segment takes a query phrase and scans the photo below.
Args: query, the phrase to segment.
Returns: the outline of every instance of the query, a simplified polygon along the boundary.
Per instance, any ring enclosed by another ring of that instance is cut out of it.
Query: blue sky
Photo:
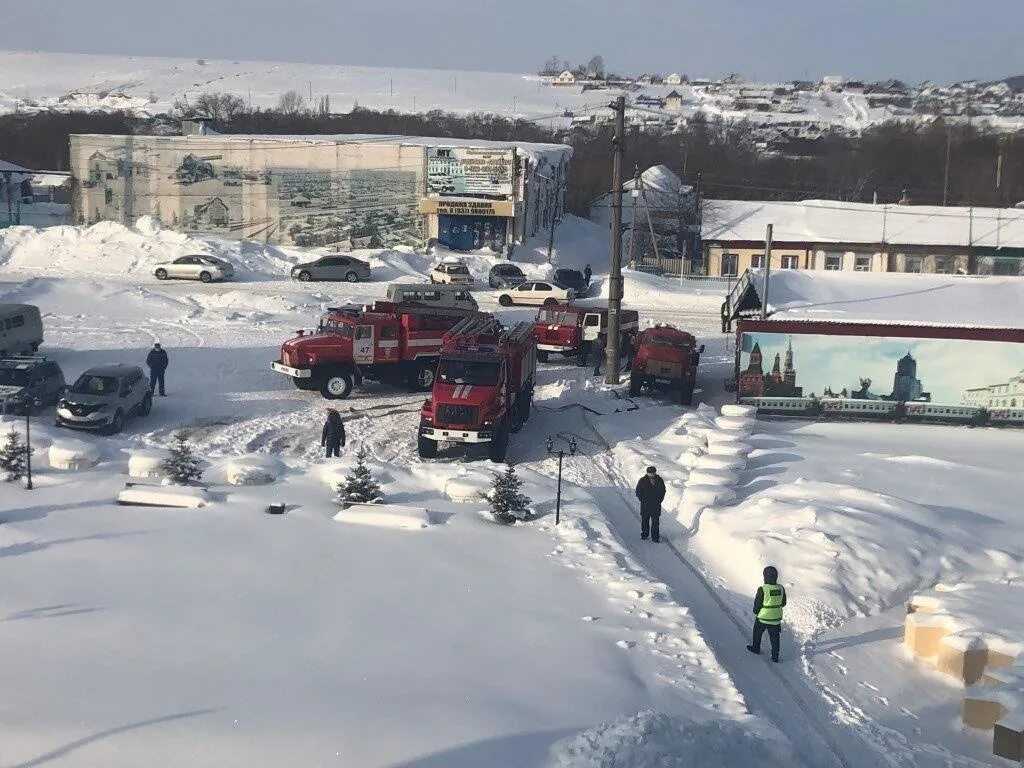
[[[552,54],[577,62],[600,52],[610,67],[628,73],[673,71],[712,76],[736,71],[752,79],[789,79],[837,74],[867,78],[900,77],[910,80],[992,79],[1024,72],[1024,48],[1018,41],[1024,18],[1023,0],[777,0],[768,3],[757,0],[559,0],[375,0],[366,3],[349,0],[160,0],[0,0],[4,32],[0,47],[34,50],[262,60],[531,72]]]
[[[812,392],[820,396],[827,385],[837,393],[843,388],[858,389],[860,376],[872,379],[871,392],[877,395],[888,395],[892,392],[897,360],[909,351],[917,362],[917,376],[934,402],[959,403],[964,389],[1003,383],[1024,368],[1024,351],[1020,344],[985,341],[930,340],[893,338],[806,336],[793,335],[794,367],[797,372],[797,383],[807,396]],[[764,372],[771,372],[776,352],[780,354],[784,366],[786,345],[789,338],[787,334],[759,333],[750,335],[761,346]],[[741,371],[749,365],[749,353],[742,353]]]

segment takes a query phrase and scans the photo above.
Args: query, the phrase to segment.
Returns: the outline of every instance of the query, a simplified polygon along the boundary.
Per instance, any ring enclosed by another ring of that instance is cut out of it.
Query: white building
[[[565,70],[551,80],[553,85],[562,86],[570,86],[576,84],[576,77],[570,70]]]
[[[965,390],[961,399],[963,404],[989,408],[1004,407],[1014,408],[1020,406],[1024,406],[1024,369],[1010,379],[1006,383],[994,384],[988,386],[969,389]]]
[[[673,73],[664,78],[664,83],[667,85],[678,85],[682,84],[683,79],[681,75],[677,73]]]

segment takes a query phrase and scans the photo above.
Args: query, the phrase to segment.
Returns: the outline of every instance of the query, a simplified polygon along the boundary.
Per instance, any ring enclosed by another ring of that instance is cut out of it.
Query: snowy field
[[[412,113],[437,109],[458,113],[485,112],[512,118],[546,119],[551,127],[569,125],[563,114],[567,109],[581,116],[604,108],[615,93],[608,91],[582,93],[581,86],[551,87],[538,76],[509,73],[367,67],[274,62],[184,59],[38,52],[0,51],[0,112],[40,109],[80,110],[128,110],[140,114],[167,113],[177,99],[192,99],[204,92],[232,92],[254,107],[274,107],[283,93],[293,89],[316,102],[327,95],[335,112],[347,112],[355,106]],[[676,89],[685,99],[680,115],[688,117],[698,112],[727,119],[746,119],[758,125],[776,122],[821,122],[857,130],[894,118],[886,109],[870,107],[864,94],[799,93],[795,97],[799,113],[736,111],[725,96],[687,85],[673,86],[652,85],[630,92],[633,100],[644,95],[661,98]],[[986,118],[1002,130],[1019,127],[1019,118]]]
[[[1021,432],[944,427],[760,421],[733,473],[693,460],[732,367],[733,349],[717,328],[723,288],[628,273],[625,302],[650,321],[678,323],[705,344],[694,411],[646,394],[634,401],[566,362],[541,366],[533,415],[509,448],[538,516],[512,528],[493,524],[472,495],[453,502],[452,490],[486,482],[495,465],[450,451],[427,463],[415,455],[420,396],[374,383],[340,404],[350,443],[341,460],[322,460],[318,437],[327,401],[296,389],[268,368],[282,342],[329,306],[382,297],[388,280],[424,275],[433,259],[407,251],[369,252],[375,283],[301,285],[281,278],[304,252],[167,232],[142,219],[134,230],[106,222],[90,228],[10,229],[0,236],[0,300],[36,303],[44,312],[45,348],[70,378],[100,362],[140,363],[156,339],[169,350],[168,397],[116,437],[74,435],[97,450],[99,464],[86,470],[49,467],[46,445],[67,439],[44,413],[33,424],[35,491],[0,485],[0,653],[11,662],[0,667],[0,767],[12,766],[534,766],[632,768],[691,766],[907,766],[994,765],[986,734],[967,733],[958,724],[959,692],[904,657],[901,649],[902,601],[935,582],[1020,576],[1024,537],[1013,515],[1024,489],[1019,470]],[[211,504],[198,510],[119,507],[112,502],[145,451],[160,450],[183,427],[208,464]],[[390,503],[427,510],[423,529],[339,522],[333,485],[362,445]],[[753,592],[768,561],[777,564],[790,594],[782,664],[775,666],[744,651]],[[668,486],[661,546],[639,541],[631,486],[648,463],[657,465]],[[240,279],[232,283],[156,282],[151,263],[195,251],[232,259]],[[556,248],[562,265],[593,264],[601,292],[606,248],[594,226],[571,217],[560,230]],[[581,451],[564,462],[563,523],[554,526],[554,461],[543,446],[548,436],[577,439]],[[732,484],[736,499],[697,510],[686,499],[698,482]],[[271,467],[276,479],[267,485],[229,485],[227,478],[252,465]],[[542,244],[516,251],[530,274],[547,273]],[[493,259],[480,255],[469,259],[479,283]],[[504,321],[529,319],[533,309],[500,310]],[[289,507],[284,517],[263,514],[275,500]],[[482,309],[498,310],[489,292],[480,290]]]

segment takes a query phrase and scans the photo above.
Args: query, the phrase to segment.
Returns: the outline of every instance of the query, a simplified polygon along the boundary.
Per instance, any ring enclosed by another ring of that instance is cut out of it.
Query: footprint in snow
[[[874,697],[884,706],[889,706],[889,701],[887,697],[879,696]]]
[[[858,684],[872,691],[877,692],[879,691],[879,688],[869,683],[861,680]]]
[[[905,707],[900,708],[901,713],[915,720],[919,720],[919,717],[914,713]]]
[[[840,674],[845,676],[848,672],[848,668],[843,665],[840,664],[836,666],[837,670]]]
[[[599,617],[588,615],[586,616],[581,617],[582,620],[586,622],[594,622],[599,620]]]
[[[844,657],[834,651],[828,651],[827,654],[832,657],[841,661],[842,661]]]
[[[631,649],[635,647],[636,643],[635,641],[624,640],[620,640],[616,642],[617,646],[623,649]]]

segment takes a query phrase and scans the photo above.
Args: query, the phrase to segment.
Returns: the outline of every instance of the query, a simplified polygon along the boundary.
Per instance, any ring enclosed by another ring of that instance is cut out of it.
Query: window
[[[368,339],[372,337],[372,326],[357,326],[355,336],[355,340]]]
[[[854,266],[854,271],[871,271],[871,263],[872,259],[871,254],[854,254],[855,263]]]
[[[943,256],[934,256],[935,269],[935,273],[940,274],[952,274],[955,270],[955,261],[953,256],[943,255]]]
[[[438,290],[429,290],[423,292],[422,296],[424,301],[432,301],[437,302],[441,300],[441,292]]]
[[[826,252],[824,267],[826,271],[839,271],[843,269],[843,264],[844,254],[836,252]]]
[[[922,257],[918,256],[905,256],[905,267],[904,271],[908,273],[922,273]]]
[[[408,302],[419,301],[422,299],[422,295],[416,291],[402,291],[402,302]]]
[[[112,204],[113,200],[113,193],[111,189],[105,189],[104,194],[105,204]]]
[[[797,269],[798,257],[794,255],[785,255],[781,257],[781,269]]]
[[[24,316],[19,314],[20,315],[14,315],[11,319],[11,328],[19,328],[24,326]]]
[[[552,290],[552,286],[546,283],[535,283],[535,290],[538,291],[550,292]]]
[[[380,339],[385,340],[387,339],[392,340],[397,338],[397,326],[384,326],[381,328]]]
[[[723,253],[721,257],[721,263],[720,276],[725,276],[734,277],[737,275],[738,263],[738,254],[732,253]]]
[[[753,254],[751,257],[751,268],[764,268],[764,254]]]
[[[601,321],[600,315],[596,314],[589,314],[585,316],[584,325],[588,327],[600,327]]]

